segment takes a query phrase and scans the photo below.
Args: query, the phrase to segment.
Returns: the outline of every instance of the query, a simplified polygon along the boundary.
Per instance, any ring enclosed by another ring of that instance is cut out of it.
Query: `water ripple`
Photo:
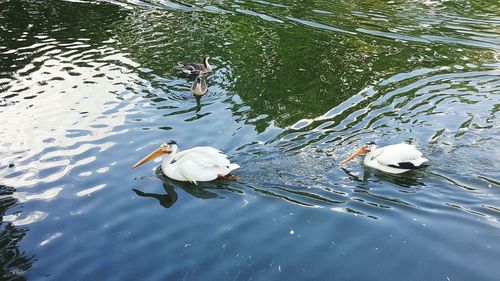
[[[307,4],[294,1],[132,1],[56,2],[46,5],[31,1],[8,1],[0,4],[0,35],[0,103],[1,127],[0,161],[1,261],[13,278],[92,279],[191,279],[328,279],[334,270],[340,279],[364,279],[360,272],[341,270],[358,262],[376,281],[394,278],[491,280],[496,276],[492,266],[496,259],[499,206],[498,147],[500,72],[495,11],[491,6],[471,13],[473,2],[428,1],[390,2],[315,1]],[[129,166],[170,138],[178,141],[182,149],[203,145],[217,146],[243,167],[236,171],[239,181],[218,181],[196,185],[165,179],[156,161],[133,170]],[[338,161],[369,140],[381,145],[406,141],[417,145],[432,162],[428,169],[393,177],[367,168],[357,161],[339,168]],[[199,61],[208,53],[216,71],[208,78],[209,93],[197,101],[190,93],[191,78],[178,73],[177,62]],[[458,248],[479,251],[466,262],[457,259]],[[109,254],[106,259],[94,259],[104,248]],[[414,263],[411,272],[393,271]]]
[[[498,48],[498,33],[488,27],[498,22],[497,18],[488,16],[481,18],[472,18],[441,12],[437,5],[412,6],[408,7],[404,5],[396,7],[397,13],[389,6],[387,11],[375,9],[364,3],[355,5],[359,10],[349,11],[329,12],[339,8],[330,3],[322,3],[321,9],[312,9],[308,12],[300,11],[301,18],[294,15],[299,8],[295,2],[291,5],[281,4],[264,1],[233,1],[237,4],[216,3],[219,5],[207,5],[200,9],[195,6],[204,4],[190,1],[179,2],[161,1],[125,1],[117,3],[123,4],[157,9],[169,8],[184,11],[231,13],[235,12],[258,17],[265,21],[283,23],[279,18],[283,18],[312,27],[328,31],[339,32],[354,35],[354,30],[365,34],[377,36],[389,39],[427,43],[460,44],[466,46],[480,47],[494,50]],[[344,16],[346,12],[352,13],[352,18],[344,18],[340,26],[333,27],[324,17],[336,18],[338,14]],[[470,28],[486,30],[482,34],[466,32]],[[445,27],[451,30],[451,34],[441,35],[440,28]],[[394,25],[393,22],[406,22],[406,25]],[[431,13],[427,11],[432,6]],[[118,1],[109,1],[116,4]],[[408,9],[399,9],[404,7]]]
[[[255,16],[267,21],[274,22],[283,23],[283,21],[282,21],[271,16],[270,16],[260,13],[245,9],[235,9],[237,12],[248,15]]]
[[[354,32],[349,31],[334,27],[323,24],[318,23],[306,20],[291,17],[287,17],[287,19],[312,27],[327,30],[337,32],[352,34],[357,34]]]

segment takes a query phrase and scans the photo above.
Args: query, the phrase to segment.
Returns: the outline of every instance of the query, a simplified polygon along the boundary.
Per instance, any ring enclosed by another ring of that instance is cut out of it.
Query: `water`
[[[0,253],[2,280],[444,280],[498,280],[500,236],[499,118],[500,98],[500,8],[496,1],[305,1],[12,1],[0,1],[0,185],[1,206]],[[131,165],[169,138],[177,140],[181,148],[208,145],[220,148],[241,166],[238,181],[219,181],[194,186],[164,179],[155,162],[130,170]],[[359,160],[339,168],[338,163],[359,146],[372,140],[382,145],[400,142],[414,143],[432,163],[428,169],[399,176],[388,175],[364,168]],[[208,81],[210,91],[198,101],[190,94],[191,81],[175,68],[177,62],[201,61],[204,54],[211,55],[215,71]]]

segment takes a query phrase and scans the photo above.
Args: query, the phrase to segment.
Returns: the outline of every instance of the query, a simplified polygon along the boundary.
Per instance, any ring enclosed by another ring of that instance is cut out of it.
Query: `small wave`
[[[283,21],[275,18],[271,16],[260,13],[253,11],[245,9],[236,9],[237,12],[248,15],[255,16],[267,21],[274,22],[283,23]]]

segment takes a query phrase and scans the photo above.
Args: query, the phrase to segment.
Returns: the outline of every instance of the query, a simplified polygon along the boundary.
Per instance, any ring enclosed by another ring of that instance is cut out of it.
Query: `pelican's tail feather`
[[[237,169],[241,167],[237,164],[233,163],[232,163],[228,165],[228,167],[231,171]]]

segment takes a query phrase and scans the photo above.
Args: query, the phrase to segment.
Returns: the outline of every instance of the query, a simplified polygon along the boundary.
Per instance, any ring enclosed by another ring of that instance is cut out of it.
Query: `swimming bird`
[[[205,77],[203,74],[199,74],[201,75],[198,75],[192,85],[191,90],[193,94],[193,95],[198,96],[204,95],[207,91],[208,88],[207,85]]]
[[[180,67],[182,72],[191,75],[196,75],[209,73],[212,71],[212,67],[209,63],[208,61],[210,57],[206,55],[205,54],[203,64],[189,63],[183,63],[179,64]]]
[[[231,163],[223,153],[215,148],[204,146],[192,148],[178,153],[178,145],[176,141],[170,141],[165,144],[162,144],[159,148],[136,163],[132,168],[135,168],[163,154],[167,154],[163,159],[161,165],[162,170],[165,175],[170,178],[179,181],[197,183],[197,182],[210,181],[220,178],[225,179],[236,180],[237,176],[227,176],[230,172],[240,167],[239,164]]]
[[[373,144],[365,145],[339,164],[342,165],[360,155],[366,153],[364,160],[364,165],[385,172],[393,174],[398,174],[406,172],[410,170],[422,168],[429,165],[425,163],[429,160],[422,157],[422,153],[419,151],[412,145],[404,143],[400,143],[398,144],[390,145],[378,148]]]

